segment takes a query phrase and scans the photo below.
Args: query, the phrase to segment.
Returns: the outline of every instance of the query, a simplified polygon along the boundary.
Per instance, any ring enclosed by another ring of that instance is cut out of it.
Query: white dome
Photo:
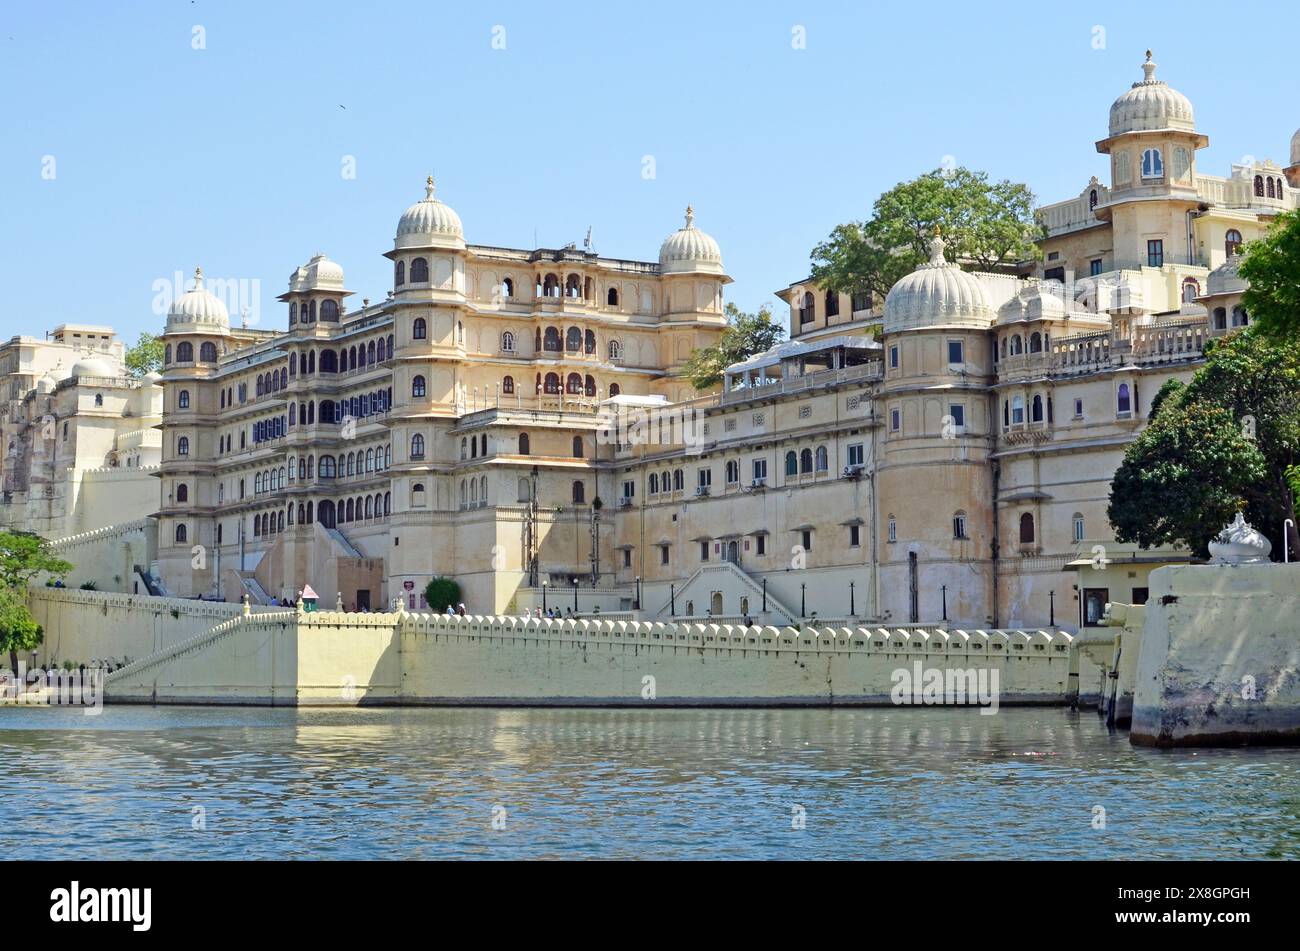
[[[1290,165],[1300,165],[1300,130],[1297,130],[1291,139],[1290,150]]]
[[[1236,294],[1244,292],[1248,286],[1248,282],[1239,275],[1239,267],[1243,258],[1238,254],[1233,254],[1222,264],[1211,271],[1207,278],[1207,295]]]
[[[297,268],[291,276],[289,288],[290,292],[317,290],[344,291],[344,275],[342,267],[322,253],[318,252],[304,265]]]
[[[1147,50],[1147,61],[1143,65],[1144,79],[1133,84],[1131,89],[1115,100],[1110,109],[1109,132],[1112,137],[1127,132],[1172,129],[1190,131],[1194,129],[1193,106],[1186,96],[1155,78],[1156,64],[1151,61],[1151,52]]]
[[[1002,324],[1020,321],[1033,321],[1045,319],[1062,319],[1066,317],[1067,310],[1063,295],[1063,285],[1056,281],[1039,282],[1034,281],[1027,284],[1013,297],[998,310],[998,323]]]
[[[426,197],[408,208],[399,220],[394,245],[396,249],[442,246],[464,247],[462,221],[454,210],[434,197],[434,182],[431,175],[426,182]]]
[[[152,386],[161,385],[163,378],[162,374],[157,371],[148,371],[142,378],[145,383]]]
[[[37,392],[44,394],[52,393],[57,387],[57,381],[51,372],[47,371],[36,383],[36,388]]]
[[[660,272],[665,274],[676,273],[703,272],[723,275],[722,259],[719,245],[711,236],[695,227],[693,209],[688,205],[685,226],[672,234],[662,243],[659,253]]]
[[[119,373],[108,361],[97,357],[86,357],[79,360],[73,365],[71,373],[72,377],[116,377]]]
[[[179,296],[173,303],[168,313],[166,332],[197,332],[225,334],[229,332],[229,318],[226,306],[219,298],[203,288],[202,268],[195,268],[195,285],[190,291]]]
[[[937,233],[931,244],[931,260],[894,284],[886,298],[883,320],[883,334],[915,329],[960,326],[987,329],[997,317],[986,291],[979,279],[944,259],[944,241]]]

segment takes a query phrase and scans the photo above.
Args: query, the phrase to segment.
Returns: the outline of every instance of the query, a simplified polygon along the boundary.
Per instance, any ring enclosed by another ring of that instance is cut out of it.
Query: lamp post
[[[762,610],[765,614],[767,611],[767,578],[762,578]]]
[[[578,594],[579,580],[576,576],[573,579],[574,605],[574,613],[576,616],[579,612]]]
[[[850,581],[849,589],[850,593],[850,612],[849,616],[851,617],[855,616],[854,582]]]
[[[635,577],[635,600],[634,607],[637,611],[641,609],[641,578],[638,576]]]
[[[670,616],[675,616],[675,584],[670,584]]]
[[[1049,627],[1055,627],[1054,604],[1054,597],[1055,593],[1053,589],[1049,593]]]
[[[800,617],[806,617],[806,583],[801,583],[801,610]]]
[[[946,584],[941,586],[942,608],[942,620],[946,622],[948,619],[946,609]]]
[[[548,580],[544,579],[541,582],[543,598],[543,615],[547,614],[547,596]]]
[[[1284,547],[1284,563],[1289,563],[1289,539],[1290,535],[1287,528],[1294,530],[1296,526],[1294,520],[1289,518],[1284,521],[1284,531],[1283,535]]]

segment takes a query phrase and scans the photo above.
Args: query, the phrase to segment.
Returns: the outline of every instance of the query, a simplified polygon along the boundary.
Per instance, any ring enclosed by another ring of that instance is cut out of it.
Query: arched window
[[[417,433],[412,436],[411,441],[411,448],[410,455],[412,459],[423,459],[425,450],[425,441],[422,434]]]
[[[814,295],[810,292],[805,292],[803,299],[802,305],[799,310],[800,324],[812,322],[815,317],[815,300]]]
[[[164,352],[164,364],[166,365],[172,363],[172,348],[170,344],[166,344]]]
[[[426,381],[424,375],[416,375],[412,381],[412,396],[416,398],[424,398],[426,395]]]
[[[200,359],[205,362],[215,363],[217,360],[217,352],[215,344],[210,342],[203,342],[200,347]]]
[[[508,395],[515,393],[515,384],[512,376],[508,375],[503,378],[502,385],[502,393]]]
[[[1227,313],[1225,308],[1219,307],[1214,310],[1213,315],[1213,329],[1218,330],[1225,330],[1227,327]]]
[[[680,491],[683,489],[684,481],[684,474],[681,468],[673,470],[673,487],[674,491]]]
[[[585,483],[579,480],[572,483],[572,502],[575,504],[585,504]]]
[[[585,395],[589,397],[595,397],[597,392],[597,388],[595,380],[593,376],[589,374],[585,376],[584,387]]]
[[[658,494],[659,490],[659,477],[657,473],[651,473],[648,478],[648,490],[649,494]]]
[[[176,502],[188,502],[188,488],[186,484],[182,483],[176,487]]]
[[[561,349],[561,338],[558,328],[552,327],[545,328],[543,350],[551,352],[559,352]]]
[[[1033,353],[1042,352],[1042,338],[1040,333],[1036,331],[1031,334],[1029,342],[1029,352]]]
[[[1145,179],[1157,179],[1164,176],[1162,152],[1156,148],[1148,148],[1142,152],[1141,177]]]
[[[825,446],[818,446],[816,450],[816,471],[820,472],[824,472],[828,471],[828,453]]]
[[[1021,514],[1019,522],[1019,543],[1023,545],[1029,545],[1034,543],[1035,539],[1035,533],[1034,518],[1032,513],[1026,512]]]
[[[417,317],[414,321],[412,327],[412,339],[427,339],[427,324],[425,318],[421,317]]]
[[[576,458],[584,458],[584,442],[581,436],[574,436],[572,442],[572,455]]]
[[[177,456],[185,456],[189,454],[189,439],[185,436],[180,436],[177,442]]]
[[[621,387],[616,383],[610,383],[608,394],[611,398],[619,395],[621,391]]]
[[[1097,206],[1099,197],[1097,189],[1091,189],[1089,195],[1089,207],[1090,211]]]
[[[610,287],[607,293],[607,305],[616,307],[619,303],[619,296],[617,288]]]
[[[518,441],[518,452],[522,455],[528,455],[530,452],[530,441],[527,433],[520,433]]]
[[[193,362],[193,347],[192,343],[185,341],[177,345],[176,357],[178,362]]]
[[[1023,349],[1022,339],[1019,334],[1014,334],[1011,339],[1011,355],[1018,355],[1022,353]]]
[[[786,476],[797,476],[798,472],[798,458],[796,452],[792,450],[786,453],[785,458],[785,472]]]
[[[623,349],[620,341],[616,340],[610,340],[608,347],[609,360],[614,361],[620,361],[623,357]]]
[[[339,314],[337,302],[331,299],[328,299],[321,302],[320,309],[320,317],[321,321],[332,322],[337,322]]]
[[[1272,177],[1268,177],[1266,181],[1267,193],[1267,197],[1272,198],[1277,197],[1275,193],[1274,179]]]
[[[509,353],[515,352],[515,337],[512,332],[507,331],[502,334],[501,341],[501,347],[502,351]]]
[[[1264,183],[1263,176],[1257,174],[1254,178],[1254,195],[1258,197],[1264,197]]]
[[[587,329],[584,335],[584,352],[587,354],[596,354],[596,336],[593,330]]]
[[[512,277],[505,277],[500,286],[500,292],[503,299],[511,299],[514,295],[514,285]]]
[[[1024,423],[1024,400],[1022,396],[1017,395],[1012,398],[1012,413],[1011,420],[1013,424],[1020,425]]]
[[[583,392],[583,381],[581,376],[576,373],[569,373],[566,379],[566,393],[573,395],[581,395]]]
[[[405,263],[402,261],[398,261],[395,266],[395,275],[394,280],[395,286],[402,286],[405,282]]]
[[[1085,520],[1083,514],[1075,512],[1072,518],[1072,537],[1075,542],[1082,542],[1085,537]]]
[[[1041,395],[1035,394],[1032,399],[1031,408],[1031,422],[1043,422],[1043,400]]]
[[[546,373],[544,384],[544,392],[547,394],[558,395],[560,391],[560,380],[559,375],[553,372]]]
[[[182,523],[177,525],[175,531],[175,541],[179,544],[187,543],[187,529],[186,525]]]
[[[1126,414],[1130,413],[1132,408],[1129,383],[1121,383],[1118,388],[1117,397],[1117,412],[1121,414]]]
[[[1195,278],[1187,277],[1182,281],[1182,301],[1185,303],[1193,303],[1200,294],[1199,284]]]
[[[1236,229],[1229,229],[1225,234],[1225,253],[1230,257],[1239,253],[1242,242],[1242,234]]]
[[[837,292],[828,290],[825,295],[824,308],[825,306],[825,313],[827,317],[837,316],[839,312],[839,296]]]
[[[800,451],[800,473],[805,474],[811,472],[813,468],[813,455],[810,449],[806,448]]]
[[[317,308],[315,299],[309,302],[309,322],[315,322],[317,314]]]
[[[566,333],[566,349],[570,352],[579,352],[582,348],[582,331],[577,327],[569,327]]]
[[[190,395],[188,390],[181,390],[178,395],[178,409],[188,409],[190,406]]]
[[[421,257],[417,257],[411,261],[410,272],[410,281],[413,283],[427,283],[429,279],[428,264],[427,259]]]

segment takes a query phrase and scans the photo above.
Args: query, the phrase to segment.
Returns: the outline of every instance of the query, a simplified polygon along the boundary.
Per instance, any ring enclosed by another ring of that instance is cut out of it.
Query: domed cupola
[[[1194,131],[1193,106],[1186,96],[1155,78],[1156,67],[1149,49],[1143,64],[1144,78],[1115,100],[1110,109],[1109,122],[1109,133],[1111,137],[1130,132],[1166,130]]]
[[[38,393],[43,394],[53,393],[59,382],[49,370],[36,382],[36,389]]]
[[[1300,166],[1300,129],[1292,137],[1290,145],[1290,164],[1294,166]]]
[[[944,259],[945,243],[937,231],[930,245],[930,260],[916,270],[898,281],[891,289],[886,299],[883,320],[883,331],[885,335],[908,330],[935,328],[956,328],[989,329],[997,316],[984,287],[978,278]]]
[[[166,321],[165,333],[200,333],[229,335],[229,314],[224,303],[204,288],[202,268],[196,268],[194,288],[180,296],[171,304]]]
[[[1207,278],[1207,296],[1243,293],[1250,284],[1239,275],[1239,267],[1242,261],[1241,254],[1232,254],[1221,264],[1210,272]]]
[[[998,325],[1021,321],[1058,320],[1067,317],[1067,309],[1060,282],[1052,282],[1029,281],[1018,293],[998,309]]]
[[[86,357],[79,360],[73,365],[71,373],[72,377],[90,377],[111,378],[119,375],[108,361],[98,357]]]
[[[431,175],[426,181],[426,197],[408,208],[400,218],[397,228],[394,245],[395,250],[415,248],[442,247],[464,249],[463,226],[460,218],[452,208],[434,197],[434,181]]]
[[[685,226],[667,237],[662,244],[658,254],[661,274],[703,273],[724,275],[720,248],[715,239],[695,226],[693,209],[689,204],[686,211]]]

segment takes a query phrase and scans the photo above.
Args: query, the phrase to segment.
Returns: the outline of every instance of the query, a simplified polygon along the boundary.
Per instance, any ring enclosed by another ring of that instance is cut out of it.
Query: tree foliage
[[[937,169],[895,186],[876,199],[871,219],[840,224],[812,252],[812,280],[823,288],[846,293],[865,290],[882,299],[896,282],[928,259],[929,245],[937,227],[942,230],[949,260],[969,263],[984,271],[1036,258],[1043,231],[1034,214],[1034,195],[1025,185],[1004,180],[990,183],[986,174],[960,167],[951,170]]]
[[[1283,520],[1295,518],[1296,496],[1288,475],[1296,464],[1300,442],[1300,344],[1274,343],[1252,328],[1232,335],[1208,350],[1206,363],[1186,386],[1166,384],[1153,404],[1151,422],[1128,449],[1112,483],[1108,516],[1119,540],[1147,547],[1182,543],[1204,558],[1209,541],[1240,512],[1281,551]]]
[[[136,344],[126,350],[124,363],[133,376],[142,377],[151,372],[160,370],[163,366],[164,344],[161,337],[147,332],[142,332]]]
[[[25,532],[0,531],[0,585],[21,590],[26,588],[29,581],[38,574],[65,575],[74,568],[72,564],[53,555],[49,550],[47,540],[36,534]]]
[[[1254,326],[1266,336],[1279,341],[1300,342],[1300,209],[1279,216],[1268,235],[1246,245],[1244,258],[1240,265],[1239,274],[1249,282],[1249,287],[1243,295],[1243,302]]]
[[[426,602],[431,610],[442,614],[448,606],[455,606],[460,603],[461,591],[459,584],[453,579],[445,577],[435,577],[425,586],[425,596]]]
[[[765,304],[754,314],[742,312],[733,302],[726,305],[727,325],[716,343],[708,347],[695,350],[678,371],[678,375],[689,379],[696,389],[708,389],[721,382],[726,367],[772,348],[784,339],[785,329],[774,317],[769,306]]]
[[[16,673],[18,653],[34,650],[43,641],[43,630],[32,615],[25,602],[25,591],[0,584],[0,652],[9,652],[11,669]]]

